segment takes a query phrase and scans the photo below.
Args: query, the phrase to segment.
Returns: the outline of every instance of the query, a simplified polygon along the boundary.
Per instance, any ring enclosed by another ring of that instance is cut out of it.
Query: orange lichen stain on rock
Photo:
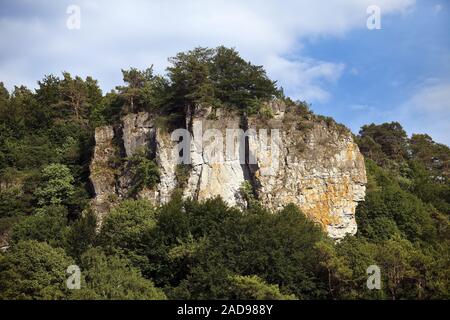
[[[346,157],[347,161],[351,161],[355,160],[355,144],[353,143],[349,143],[347,146],[346,153]]]
[[[311,219],[320,223],[324,227],[331,224],[337,224],[341,221],[338,216],[332,214],[333,208],[339,207],[341,202],[345,201],[350,195],[350,178],[345,176],[338,180],[332,179],[327,179],[326,188],[321,190],[320,193],[316,193],[313,200],[303,204],[299,204],[299,206],[304,213]]]

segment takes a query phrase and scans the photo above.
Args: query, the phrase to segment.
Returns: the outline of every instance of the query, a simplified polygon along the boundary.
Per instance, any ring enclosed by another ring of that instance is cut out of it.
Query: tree
[[[171,81],[172,101],[173,105],[191,109],[202,104],[218,107],[227,106],[243,111],[249,111],[254,108],[256,103],[269,100],[279,95],[276,84],[268,78],[264,69],[260,66],[256,66],[242,59],[236,50],[221,46],[213,49],[199,47],[187,52],[178,53],[175,57],[169,59],[171,65],[168,69],[168,75]]]
[[[294,295],[290,294],[289,295],[281,293],[279,287],[276,285],[271,285],[267,283],[257,276],[240,276],[236,275],[230,277],[230,286],[229,290],[231,299],[244,300],[293,300],[297,298]]]
[[[411,193],[401,189],[396,179],[391,176],[389,172],[379,167],[372,162],[367,161],[367,169],[369,180],[373,181],[376,185],[375,189],[369,189],[366,196],[366,201],[357,207],[356,217],[360,234],[376,242],[390,238],[394,234],[399,233],[411,241],[418,241],[431,242],[436,240],[437,231],[431,215],[432,211],[419,199]]]
[[[63,107],[67,109],[70,115],[74,115],[76,122],[83,126],[86,126],[89,115],[94,105],[99,104],[102,96],[101,90],[98,86],[97,81],[88,76],[85,81],[80,77],[72,78],[68,72],[63,72],[63,80],[59,82],[60,86],[61,100],[59,104]]]
[[[128,164],[127,162],[128,169],[132,177],[132,186],[129,192],[129,196],[136,196],[142,189],[146,187],[151,189],[155,187],[160,180],[160,175],[158,166],[156,165],[154,161],[148,158],[148,151],[145,149],[138,149],[132,157],[128,158]]]
[[[83,277],[82,286],[81,290],[74,290],[71,299],[77,299],[98,300],[102,299],[109,300],[162,300],[166,299],[165,295],[162,290],[154,287],[153,282],[142,277],[138,269],[131,267],[127,261],[116,256],[107,256],[100,250],[94,248],[88,250],[81,258],[82,273]]]
[[[2,104],[9,100],[9,93],[7,89],[5,87],[3,82],[0,82],[0,104]]]
[[[432,171],[436,174],[447,179],[450,179],[450,147],[434,142],[432,138],[428,135],[424,134],[413,134],[410,140],[412,158],[418,161],[423,164],[425,168]]]
[[[410,281],[414,281],[415,275],[413,267],[411,266],[411,262],[414,252],[414,248],[410,242],[397,236],[396,236],[381,244],[377,249],[376,259],[382,272],[385,285],[392,299],[395,300],[399,298],[404,294],[405,282]]]
[[[165,103],[168,86],[167,80],[163,77],[153,75],[153,65],[151,67],[141,71],[135,68],[132,68],[128,70],[122,70],[123,80],[126,85],[117,87],[120,96],[125,103],[126,108],[130,109],[125,111],[133,112],[140,111],[157,111],[157,108],[161,106]]]
[[[38,199],[38,204],[42,206],[47,205],[57,205],[61,204],[66,201],[66,199],[73,195],[74,191],[74,179],[68,167],[62,164],[51,164],[42,169],[42,186],[37,189],[35,194]]]
[[[346,282],[350,281],[353,275],[352,271],[343,257],[338,255],[333,244],[328,241],[321,241],[317,243],[316,242],[315,247],[318,252],[319,263],[326,273],[326,277],[328,285],[328,289],[330,297],[334,299],[339,295],[342,288]]]
[[[97,229],[97,221],[95,213],[90,210],[85,211],[87,212],[83,212],[82,216],[71,224],[66,234],[67,252],[78,261],[81,257],[82,254],[90,248],[94,247],[97,236],[96,227]]]
[[[45,242],[55,247],[64,247],[65,234],[67,230],[67,209],[62,206],[49,206],[40,209],[38,213],[24,218],[14,226],[12,234],[12,242],[15,243],[27,240],[35,240],[41,242]]]
[[[66,271],[67,267],[73,264],[72,259],[67,256],[62,249],[56,249],[43,242],[32,241],[21,241],[11,247],[11,248],[0,261],[0,299],[66,299],[69,291],[66,286],[66,282],[67,276]]]
[[[0,103],[1,112],[0,115],[0,122],[5,124],[9,128],[13,130],[13,136],[16,138],[20,138],[30,132],[39,128],[41,124],[46,124],[45,114],[43,115],[35,97],[31,91],[24,86],[18,87],[16,85],[8,101],[4,95],[3,99],[3,103]]]
[[[335,251],[339,259],[345,263],[351,271],[351,277],[340,278],[344,280],[339,282],[338,290],[336,292],[338,299],[381,299],[385,298],[384,287],[381,287],[381,290],[369,290],[367,287],[367,283],[368,277],[367,272],[368,266],[377,265],[375,260],[377,244],[369,242],[364,238],[359,236],[348,236],[335,245]]]
[[[259,100],[265,101],[270,100],[275,96],[279,96],[279,92],[276,87],[276,82],[270,80],[267,76],[265,71],[262,66],[255,66],[241,58],[235,49],[221,46],[215,49],[215,54],[212,61],[211,72],[212,81],[216,87],[216,97],[221,101],[230,105],[243,109],[247,108]]]
[[[45,76],[42,80],[38,81],[38,87],[36,90],[36,98],[50,122],[50,118],[59,117],[61,114],[59,108],[61,101],[62,97],[61,86],[61,79],[54,75],[50,74]]]
[[[172,66],[167,68],[168,73],[171,83],[171,89],[173,93],[172,100],[172,104],[175,105],[192,108],[197,104],[204,102],[209,103],[213,103],[214,99],[214,89],[213,84],[210,78],[210,70],[209,65],[214,53],[214,49],[202,48],[196,48],[185,53],[179,53],[174,57],[168,59]]]
[[[155,208],[146,200],[126,200],[121,203],[108,214],[103,222],[101,230],[98,236],[98,242],[107,253],[112,254],[121,254],[133,262],[135,266],[140,266],[142,271],[148,268],[148,260],[144,253],[148,234],[156,226],[155,215]]]
[[[151,233],[147,249],[151,270],[149,274],[162,286],[170,285],[174,290],[170,297],[196,299],[220,299],[227,298],[228,277],[232,275],[256,275],[268,283],[278,285],[281,291],[292,293],[301,298],[323,296],[323,285],[315,275],[319,267],[316,250],[313,245],[324,236],[319,226],[310,221],[294,206],[288,206],[283,210],[274,214],[259,207],[254,208],[250,211],[245,212],[229,207],[220,199],[212,199],[201,203],[193,201],[170,203],[157,215],[157,226]],[[179,252],[181,248],[190,255],[174,255],[175,248]]]
[[[379,125],[372,124],[363,126],[360,131],[361,142],[370,140],[371,144],[364,143],[360,143],[361,152],[366,155],[373,155],[372,150],[379,147],[383,154],[389,159],[396,161],[400,161],[406,159],[408,156],[407,134],[398,122],[393,122],[389,123],[386,123]],[[377,162],[379,164],[383,164],[382,162]],[[379,153],[379,150],[374,152]],[[374,158],[375,161],[379,160]],[[379,159],[381,161],[385,159]]]
[[[23,193],[21,187],[12,187],[4,189],[0,189],[0,218],[9,217],[19,216],[26,213],[27,207],[30,205]]]

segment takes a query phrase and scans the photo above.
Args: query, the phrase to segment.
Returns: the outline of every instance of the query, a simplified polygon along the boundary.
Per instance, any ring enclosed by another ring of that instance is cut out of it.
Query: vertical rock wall
[[[265,121],[258,117],[243,117],[233,113],[214,111],[210,108],[201,108],[187,114],[187,126],[192,134],[190,153],[191,166],[183,192],[184,197],[200,200],[220,196],[230,205],[245,206],[240,190],[245,181],[250,181],[259,200],[269,208],[278,209],[290,203],[297,204],[306,215],[324,226],[331,237],[337,239],[356,232],[355,211],[357,203],[364,200],[366,179],[364,160],[349,131],[342,127],[311,116],[304,119],[288,115],[283,104],[272,103],[273,119]],[[122,151],[122,156],[129,157],[140,147],[149,147],[149,155],[160,168],[160,182],[155,189],[143,189],[137,196],[148,199],[158,205],[168,202],[177,185],[175,142],[171,140],[170,133],[154,126],[154,121],[148,113],[128,114],[123,118],[119,128],[105,127],[97,128],[95,135],[96,143],[94,155],[91,165],[91,179],[95,192],[94,207],[101,217],[113,202],[110,198],[125,198],[131,180],[126,170],[113,167],[110,159]],[[257,134],[249,138],[247,144],[239,143],[238,129],[256,129]],[[242,162],[242,148],[248,148],[249,154],[255,156],[256,163],[251,164]],[[262,142],[259,129],[267,129],[267,145]],[[224,137],[219,143],[224,148],[211,150],[213,144],[217,147],[217,136]],[[279,138],[271,141],[272,133],[278,130]],[[227,145],[233,152],[225,153]],[[276,144],[277,148],[270,148],[271,144]],[[276,149],[277,155],[272,154]]]
[[[343,237],[347,234],[355,234],[357,230],[355,218],[355,212],[357,203],[364,200],[366,179],[364,160],[349,131],[334,124],[330,126],[324,121],[293,121],[280,119],[269,121],[269,127],[273,129],[279,129],[280,137],[278,147],[279,156],[272,158],[270,152],[258,152],[258,144],[253,142],[249,150],[257,154],[257,164],[253,170],[256,181],[258,198],[266,206],[273,209],[279,209],[289,203],[294,203],[307,215],[314,220],[325,226],[330,237],[338,239]],[[257,126],[257,119],[249,119],[249,127]],[[298,126],[303,126],[302,130],[298,130]],[[274,159],[279,159],[275,165]]]
[[[239,159],[239,146],[236,142],[234,146],[233,153],[226,155],[225,148],[227,129],[231,131],[240,130],[240,117],[235,114],[229,114],[218,112],[212,114],[210,108],[188,114],[188,121],[192,129],[191,149],[190,153],[192,169],[189,176],[187,185],[182,196],[186,198],[192,198],[200,200],[221,196],[229,205],[243,205],[243,200],[239,191],[245,179],[244,168]],[[208,136],[208,132],[217,137],[221,136],[222,140],[217,144],[213,136]],[[221,145],[223,147],[212,152],[211,145]],[[212,131],[207,130],[216,130],[216,132]]]

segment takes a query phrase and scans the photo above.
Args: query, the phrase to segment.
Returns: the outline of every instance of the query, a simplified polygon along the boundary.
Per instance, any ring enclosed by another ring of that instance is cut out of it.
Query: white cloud
[[[431,83],[419,88],[415,94],[399,107],[398,112],[398,116],[401,122],[409,129],[410,133],[426,133],[432,136],[436,141],[450,145],[450,83]]]
[[[91,75],[98,79],[104,88],[110,89],[121,82],[120,69],[132,66],[144,68],[154,63],[157,72],[163,72],[167,64],[167,58],[178,52],[198,46],[216,46],[221,44],[237,48],[246,59],[265,66],[270,76],[278,81],[292,97],[313,101],[323,101],[329,98],[328,84],[339,79],[345,67],[343,63],[322,61],[303,56],[301,49],[302,41],[308,37],[341,36],[355,28],[366,28],[366,9],[374,0],[331,0],[321,1],[291,0],[284,1],[232,0],[183,0],[165,1],[161,0],[145,1],[95,1],[91,0],[77,1],[81,8],[81,30],[67,30],[66,25],[66,9],[69,4],[47,0],[38,2],[26,1],[20,3],[34,14],[7,16],[0,14],[0,46],[2,50],[0,64],[0,78],[11,88],[13,84],[25,84],[31,86],[46,73],[58,73],[63,70],[82,75]],[[381,7],[382,15],[400,13],[413,5],[415,0],[379,0],[375,3]]]
[[[437,4],[433,6],[433,12],[437,14],[437,13],[441,12],[443,8],[442,5],[438,4]]]
[[[295,99],[301,99],[309,101],[326,101],[329,97],[329,93],[322,88],[323,82],[333,82],[339,79],[345,67],[343,63],[336,64],[312,59],[299,57],[295,60],[289,60],[276,55],[268,57],[266,65],[269,66],[272,75],[277,79],[281,79],[281,83],[286,92],[291,92],[291,97]]]

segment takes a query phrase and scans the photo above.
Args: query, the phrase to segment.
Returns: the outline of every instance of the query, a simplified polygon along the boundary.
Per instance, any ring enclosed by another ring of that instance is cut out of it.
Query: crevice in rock
[[[252,192],[255,199],[259,198],[258,190],[262,187],[261,186],[256,176],[256,172],[260,169],[259,168],[258,164],[250,164],[250,148],[249,137],[245,135],[244,146],[239,142],[239,148],[245,147],[244,155],[245,159],[239,159],[240,161],[244,176],[245,181],[249,182],[252,188]],[[247,114],[243,114],[240,118],[240,128],[246,133],[249,127],[249,123]],[[239,152],[239,157],[241,157],[241,152]]]

